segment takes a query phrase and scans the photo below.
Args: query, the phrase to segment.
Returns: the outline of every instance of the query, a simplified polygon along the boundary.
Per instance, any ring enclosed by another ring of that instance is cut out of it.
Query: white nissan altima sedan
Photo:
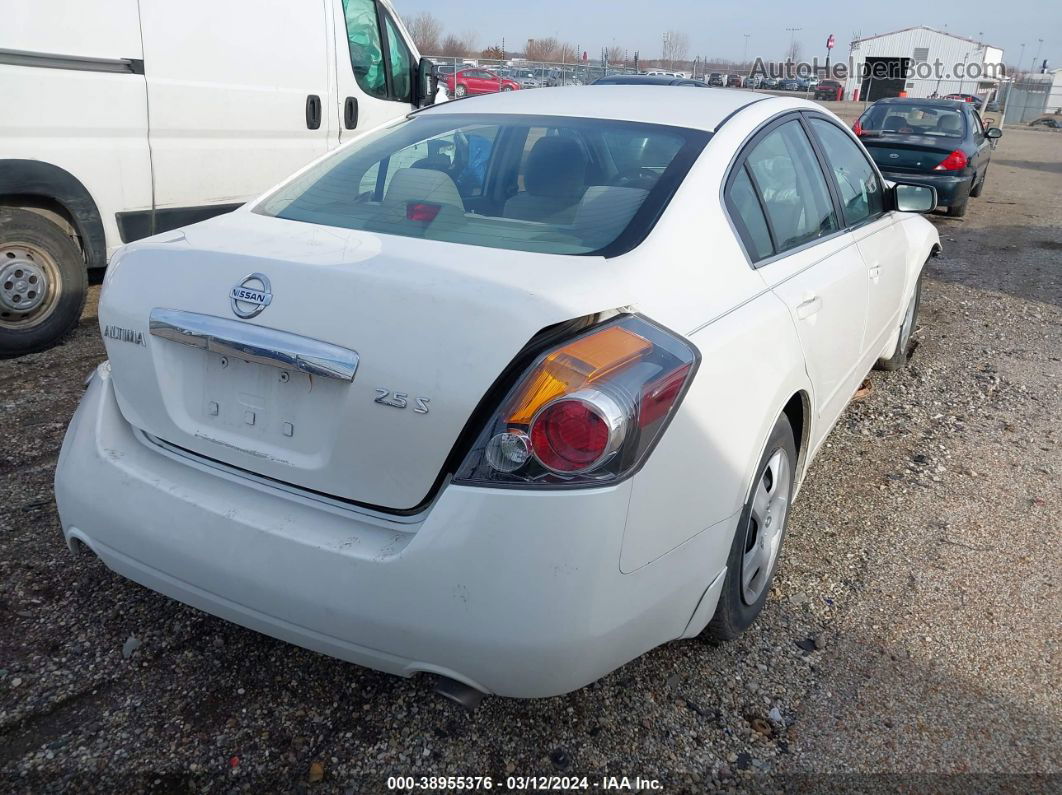
[[[765,604],[793,500],[810,461],[869,368],[902,366],[916,317],[923,264],[940,248],[935,228],[916,212],[936,206],[932,188],[885,183],[858,140],[830,112],[804,100],[677,87],[603,86],[493,95],[431,108],[367,133],[236,212],[129,245],[111,264],[98,310],[109,359],[97,369],[67,433],[56,475],[57,500],[67,543],[95,554],[116,572],[175,599],[278,638],[396,675],[431,673],[453,693],[542,697],[579,688],[662,643],[703,633],[731,639],[750,625]]]

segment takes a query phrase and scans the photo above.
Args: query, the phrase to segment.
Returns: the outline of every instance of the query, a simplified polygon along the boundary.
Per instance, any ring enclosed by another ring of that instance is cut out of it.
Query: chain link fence
[[[1003,109],[1003,124],[1026,124],[1047,113],[1047,106],[1052,87],[1051,76],[1027,76],[1021,80],[1005,84],[1000,92]]]

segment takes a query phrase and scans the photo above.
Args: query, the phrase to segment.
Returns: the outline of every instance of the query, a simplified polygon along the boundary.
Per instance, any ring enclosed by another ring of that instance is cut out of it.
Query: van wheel
[[[55,344],[78,323],[87,293],[87,272],[84,258],[76,243],[56,224],[38,213],[12,208],[0,208],[0,359],[43,350]]]
[[[762,610],[776,570],[785,533],[794,489],[797,454],[793,430],[784,413],[777,420],[761,458],[749,497],[743,509],[728,558],[726,575],[715,614],[706,629],[709,636],[719,640],[735,639],[750,626]]]
[[[890,357],[879,359],[876,364],[876,369],[888,371],[895,371],[904,367],[907,361],[907,354],[911,337],[916,326],[921,297],[922,285],[922,274],[920,274],[915,286],[914,292],[905,312],[896,348]]]

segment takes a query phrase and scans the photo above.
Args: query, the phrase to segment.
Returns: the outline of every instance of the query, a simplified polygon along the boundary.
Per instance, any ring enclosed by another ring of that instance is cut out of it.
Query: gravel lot
[[[1060,639],[1062,536],[1062,133],[1009,128],[995,154],[984,194],[962,220],[934,216],[946,250],[929,268],[917,348],[905,372],[872,375],[870,395],[852,403],[812,469],[793,515],[782,566],[762,620],[741,640],[722,647],[689,640],[656,650],[587,688],[564,697],[528,702],[488,699],[471,714],[433,695],[427,681],[395,679],[299,649],[210,617],[123,580],[89,557],[74,559],[64,547],[52,497],[52,475],[63,433],[81,392],[81,380],[102,357],[93,292],[80,327],[59,349],[0,364],[0,499],[6,508],[0,520],[0,791],[199,791],[321,789],[380,793],[394,774],[583,774],[656,777],[670,790],[787,788],[1055,791],[1062,787]]]

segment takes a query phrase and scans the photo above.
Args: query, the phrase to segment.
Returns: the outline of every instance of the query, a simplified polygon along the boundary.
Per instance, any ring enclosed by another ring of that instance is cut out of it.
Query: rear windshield
[[[281,188],[255,208],[256,212],[291,220],[396,235],[499,248],[561,254],[601,254],[609,257],[631,249],[644,239],[708,139],[708,132],[643,123],[563,117],[427,113],[415,115],[346,147]]]
[[[965,121],[960,110],[948,107],[910,104],[882,104],[873,106],[864,113],[860,120],[863,131],[876,131],[889,134],[920,135],[961,138],[965,136]]]

